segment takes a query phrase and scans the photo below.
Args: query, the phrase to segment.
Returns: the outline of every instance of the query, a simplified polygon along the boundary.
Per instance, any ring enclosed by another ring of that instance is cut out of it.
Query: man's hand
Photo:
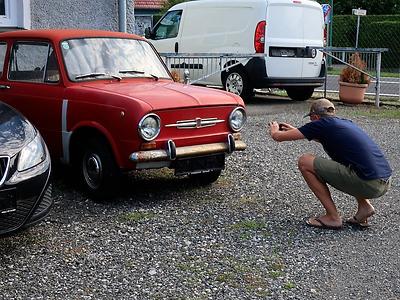
[[[295,127],[287,123],[279,123],[279,130],[283,131],[287,131],[292,129],[296,129]]]
[[[279,124],[275,121],[271,121],[273,122],[269,122],[268,125],[269,132],[271,137],[273,138],[274,133],[278,132],[279,130]]]
[[[268,123],[268,127],[270,135],[274,140],[279,142],[284,141],[296,140],[300,139],[304,139],[304,135],[295,127],[287,123],[279,123],[275,121],[272,121]]]

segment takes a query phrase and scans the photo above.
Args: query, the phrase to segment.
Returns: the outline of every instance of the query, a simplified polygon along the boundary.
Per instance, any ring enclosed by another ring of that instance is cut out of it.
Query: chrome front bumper
[[[168,162],[178,159],[223,153],[231,154],[234,151],[242,151],[246,149],[246,144],[241,140],[235,140],[231,134],[229,134],[226,143],[223,142],[217,143],[196,145],[192,146],[179,147],[175,147],[175,143],[170,139],[167,143],[167,149],[163,150],[150,150],[134,152],[130,154],[129,159],[133,162],[138,164],[142,163],[159,162],[165,161]]]

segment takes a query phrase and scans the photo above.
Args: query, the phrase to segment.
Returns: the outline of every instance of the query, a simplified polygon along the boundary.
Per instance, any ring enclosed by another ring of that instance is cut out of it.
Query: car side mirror
[[[152,38],[153,34],[153,32],[150,27],[146,27],[148,28],[145,28],[145,38],[150,39]]]

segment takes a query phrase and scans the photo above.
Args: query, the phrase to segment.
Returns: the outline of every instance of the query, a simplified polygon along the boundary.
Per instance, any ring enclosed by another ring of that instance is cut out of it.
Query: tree
[[[163,5],[162,6],[160,13],[163,14],[170,8],[175,5],[180,3],[185,2],[192,1],[190,0],[165,0]]]
[[[339,0],[334,0],[333,10],[335,15],[351,15],[354,8],[359,8],[366,9],[369,15],[387,15],[400,14],[400,0]],[[325,3],[329,4],[332,2],[329,0],[316,0],[321,4]]]

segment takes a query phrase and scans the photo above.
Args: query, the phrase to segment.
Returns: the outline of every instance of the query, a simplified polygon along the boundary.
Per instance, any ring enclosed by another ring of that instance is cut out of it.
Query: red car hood
[[[152,79],[137,79],[131,80],[123,79],[122,81],[100,82],[85,82],[82,87],[94,89],[120,95],[126,96],[135,100],[139,100],[146,103],[151,106],[153,110],[161,110],[165,109],[189,107],[224,105],[243,105],[241,98],[235,95],[216,89],[199,87],[161,80],[156,82]]]

